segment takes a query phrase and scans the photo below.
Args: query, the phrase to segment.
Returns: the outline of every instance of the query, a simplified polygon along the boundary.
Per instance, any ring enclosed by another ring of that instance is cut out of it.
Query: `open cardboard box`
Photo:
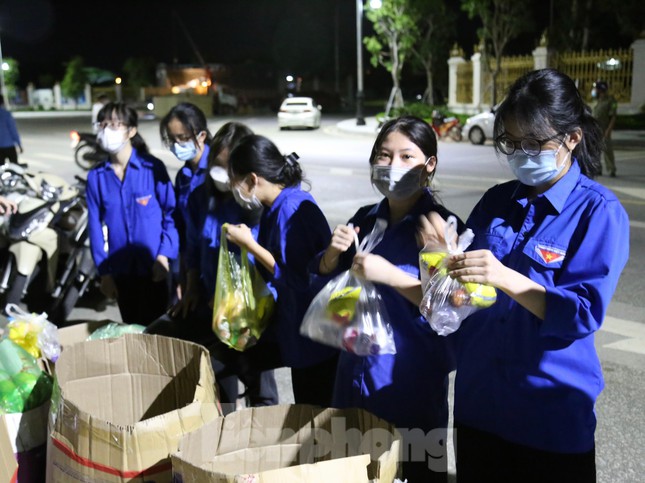
[[[364,410],[323,408],[305,405],[280,405],[240,410],[211,422],[181,439],[178,452],[171,454],[173,480],[185,483],[238,483],[251,481],[255,483],[289,483],[293,482],[322,483],[392,482],[398,475],[402,438],[394,426]]]
[[[139,481],[171,482],[170,454],[177,450],[180,437],[218,418],[213,374],[209,354],[203,346],[167,337],[142,334],[126,334],[121,337],[66,345],[56,364],[54,391],[50,414],[47,462],[47,482],[94,481],[110,482]]]

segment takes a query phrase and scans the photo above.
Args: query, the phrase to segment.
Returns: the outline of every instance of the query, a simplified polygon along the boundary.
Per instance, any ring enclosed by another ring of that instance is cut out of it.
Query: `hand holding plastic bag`
[[[26,312],[15,304],[7,304],[6,308],[6,312],[10,321],[7,325],[8,334],[8,338],[15,342],[28,352],[35,358],[44,357],[55,362],[59,356],[61,351],[58,335],[57,328],[54,324],[48,321],[46,313],[38,314]]]
[[[348,269],[330,280],[312,301],[304,317],[300,330],[301,335],[324,344],[362,356],[396,353],[392,330],[389,324],[386,308],[375,285],[368,281],[359,279]],[[384,219],[378,219],[371,233],[365,237],[360,245],[356,242],[357,250],[361,252],[370,252],[382,239],[387,223]]]
[[[249,263],[247,251],[242,249],[239,258],[229,250],[226,235],[227,224],[223,224],[221,232],[216,286],[215,290],[212,329],[219,339],[228,346],[242,352],[255,344],[266,327],[274,310],[274,299],[266,284],[253,265]]]
[[[421,313],[426,319],[434,331],[443,336],[451,334],[459,328],[463,320],[478,309],[489,307],[496,301],[496,291],[494,287],[476,283],[461,283],[447,275],[446,256],[462,253],[471,244],[474,237],[472,230],[466,229],[457,239],[457,221],[454,216],[450,216],[447,221],[445,232],[446,243],[442,245],[430,242],[422,249],[419,255],[421,278],[424,295],[419,307]]]

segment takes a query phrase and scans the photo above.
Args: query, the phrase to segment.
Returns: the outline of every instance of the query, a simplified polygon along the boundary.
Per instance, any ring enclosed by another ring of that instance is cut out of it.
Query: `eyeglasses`
[[[552,140],[557,138],[563,134],[558,133],[544,140],[540,140],[532,138],[524,138],[519,141],[512,140],[508,136],[504,134],[495,139],[495,143],[498,150],[506,155],[513,155],[518,148],[518,145],[527,156],[536,156],[540,154],[543,145]]]
[[[98,130],[103,130],[107,128],[111,129],[112,130],[117,130],[123,127],[128,127],[127,124],[121,121],[113,121],[107,122],[103,121],[105,122],[96,122],[94,123],[94,127]]]

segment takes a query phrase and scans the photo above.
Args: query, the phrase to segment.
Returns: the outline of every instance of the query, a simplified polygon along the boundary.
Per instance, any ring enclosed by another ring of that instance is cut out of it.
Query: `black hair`
[[[129,128],[137,128],[138,126],[138,116],[136,110],[123,102],[109,102],[101,108],[97,115],[97,122],[101,123],[105,120],[111,120],[115,117]],[[140,134],[137,129],[137,133],[130,140],[133,147],[140,153],[148,154],[149,150],[147,145]]]
[[[555,69],[542,69],[529,72],[517,80],[510,88],[506,97],[497,110],[494,126],[494,139],[505,134],[505,122],[514,122],[525,135],[539,139],[546,139],[556,134],[568,134],[579,128],[582,132],[582,139],[572,152],[572,157],[576,158],[583,174],[592,177],[600,172],[600,158],[603,146],[603,136],[601,128],[593,117],[589,106],[585,104],[575,84],[571,78]]]
[[[229,178],[244,177],[252,172],[270,182],[285,187],[295,186],[302,182],[306,182],[302,169],[297,160],[298,156],[294,153],[285,156],[279,150],[275,144],[266,137],[254,134],[242,138],[232,151],[229,158]]]
[[[215,133],[210,144],[210,150],[208,160],[209,167],[222,164],[216,160],[223,150],[228,149],[230,153],[240,140],[244,137],[253,134],[253,131],[245,124],[237,122],[227,122]],[[227,168],[227,166],[222,166],[223,168]]]
[[[404,135],[422,151],[426,159],[432,156],[437,157],[437,139],[434,131],[430,125],[422,119],[414,116],[407,115],[387,121],[381,128],[372,148],[372,151],[369,160],[370,165],[374,163],[379,153],[383,143],[389,134],[393,132],[398,132]],[[436,171],[436,165],[435,169],[429,174],[427,182],[430,183],[433,178]]]
[[[208,145],[212,142],[212,136],[208,128],[206,117],[202,110],[194,104],[186,102],[182,102],[174,106],[162,119],[160,123],[160,134],[163,144],[168,147],[172,145],[174,141],[169,131],[168,126],[171,120],[175,119],[179,120],[188,131],[192,140],[195,141],[198,134],[203,131],[206,132],[206,138],[203,144]]]

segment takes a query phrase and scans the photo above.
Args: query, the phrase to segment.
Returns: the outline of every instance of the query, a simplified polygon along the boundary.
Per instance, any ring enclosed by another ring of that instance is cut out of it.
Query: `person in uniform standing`
[[[593,115],[598,122],[603,132],[604,148],[604,157],[606,172],[612,177],[616,177],[616,170],[614,150],[611,136],[617,115],[617,101],[608,91],[608,84],[603,81],[596,81],[592,90],[592,97],[596,98],[597,100],[593,108]]]

